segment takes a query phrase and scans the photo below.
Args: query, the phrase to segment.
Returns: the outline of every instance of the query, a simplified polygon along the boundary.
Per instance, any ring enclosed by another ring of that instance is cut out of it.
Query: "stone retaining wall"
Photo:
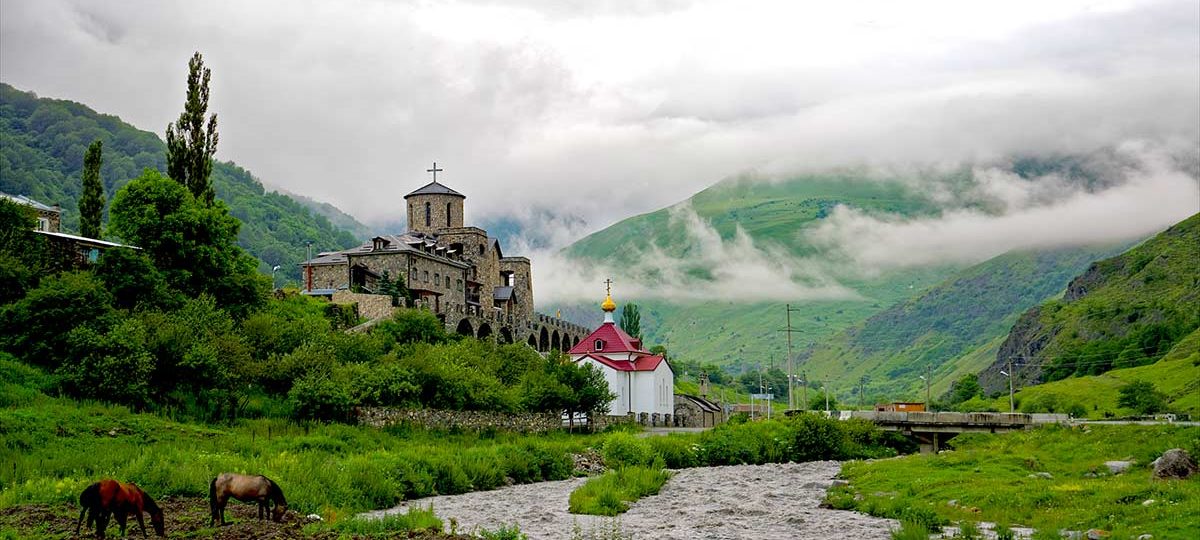
[[[555,414],[545,413],[541,414],[525,413],[514,414],[476,411],[460,411],[429,409],[405,409],[381,407],[367,407],[358,409],[357,414],[360,424],[377,427],[401,424],[409,424],[431,429],[445,430],[458,429],[475,431],[493,429],[531,433],[540,433],[563,428],[561,416]]]
[[[332,295],[331,302],[339,304],[350,304],[354,303],[358,305],[358,315],[368,320],[391,318],[397,308],[392,306],[390,296],[384,295],[355,293],[344,290],[338,290]]]

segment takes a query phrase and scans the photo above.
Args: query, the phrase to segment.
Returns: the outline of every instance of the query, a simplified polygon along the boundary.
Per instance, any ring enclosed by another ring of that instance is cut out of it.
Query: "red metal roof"
[[[603,356],[591,354],[585,354],[584,358],[590,358],[600,363],[619,371],[654,371],[664,360],[664,356],[641,356],[632,361],[624,360],[612,360]]]
[[[650,354],[646,351],[642,350],[640,341],[630,336],[612,322],[606,322],[570,349],[569,354],[595,354],[618,353],[635,353]],[[603,347],[597,351],[594,346],[596,340],[603,340]]]

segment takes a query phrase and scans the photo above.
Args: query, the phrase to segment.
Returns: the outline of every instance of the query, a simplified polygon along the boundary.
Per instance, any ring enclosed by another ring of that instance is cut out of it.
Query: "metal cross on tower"
[[[445,170],[444,169],[438,168],[436,162],[433,162],[433,168],[429,169],[426,171],[432,173],[433,177],[433,181],[436,182],[436,178],[437,172],[441,172]]]
[[[611,297],[611,285],[613,282],[610,277],[603,282],[606,284],[606,294]]]

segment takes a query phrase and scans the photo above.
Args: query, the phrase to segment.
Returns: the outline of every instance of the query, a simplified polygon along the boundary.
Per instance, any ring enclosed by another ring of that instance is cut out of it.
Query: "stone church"
[[[405,195],[408,229],[404,234],[377,236],[357,247],[341,251],[325,252],[300,264],[303,294],[332,297],[339,291],[377,293],[381,279],[402,280],[413,294],[415,306],[430,309],[444,322],[450,331],[482,338],[493,336],[502,342],[524,341],[539,351],[571,349],[588,331],[585,327],[535,312],[531,262],[525,257],[504,255],[500,241],[481,228],[465,225],[465,195],[437,182],[436,173],[433,181]]]

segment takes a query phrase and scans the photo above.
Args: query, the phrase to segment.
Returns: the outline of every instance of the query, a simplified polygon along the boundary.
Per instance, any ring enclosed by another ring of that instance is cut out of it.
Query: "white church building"
[[[639,339],[630,336],[614,323],[613,313],[617,307],[609,294],[601,306],[605,314],[603,324],[568,351],[572,361],[588,363],[596,367],[604,374],[610,390],[616,396],[610,404],[609,416],[625,416],[633,412],[640,421],[660,425],[668,422],[674,411],[674,372],[668,361],[662,355],[655,355],[643,349]]]

